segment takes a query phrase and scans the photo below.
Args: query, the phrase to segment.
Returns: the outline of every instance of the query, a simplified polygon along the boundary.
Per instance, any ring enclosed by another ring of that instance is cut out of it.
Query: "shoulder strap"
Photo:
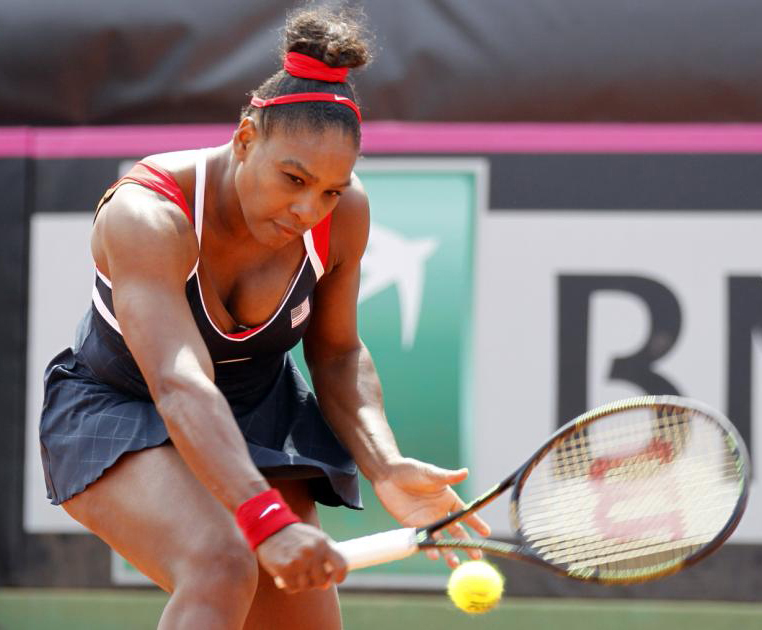
[[[129,183],[141,185],[158,193],[177,205],[184,213],[192,224],[194,223],[193,215],[181,189],[172,175],[167,171],[157,166],[140,160],[125,175],[114,183],[106,192],[99,202],[96,208],[96,214],[104,204],[109,200],[120,186]]]
[[[310,233],[310,238],[305,238],[305,242],[314,266],[318,272],[319,277],[327,265],[330,243],[331,223],[332,213],[330,213],[307,233],[305,233],[305,237]]]

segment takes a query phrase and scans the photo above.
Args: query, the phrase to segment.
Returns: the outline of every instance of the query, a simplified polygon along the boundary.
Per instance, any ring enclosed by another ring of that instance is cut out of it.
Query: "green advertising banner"
[[[472,253],[476,211],[484,199],[486,163],[479,160],[417,159],[364,159],[356,168],[370,199],[372,222],[368,246],[363,261],[358,317],[361,336],[371,352],[382,382],[388,418],[403,454],[451,469],[467,465],[468,443],[462,437],[469,424],[472,287]],[[321,509],[320,516],[324,527],[334,539],[342,540],[399,526],[378,502],[369,484],[363,479],[362,488],[365,511],[330,508]],[[367,569],[352,575],[350,581],[383,586],[385,578],[435,576],[449,572],[443,562],[433,562],[420,555],[409,560]],[[457,488],[462,496],[468,495],[466,487]]]

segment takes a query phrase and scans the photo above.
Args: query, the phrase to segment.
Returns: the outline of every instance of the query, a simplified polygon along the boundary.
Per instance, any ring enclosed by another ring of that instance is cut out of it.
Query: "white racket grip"
[[[347,560],[349,571],[405,558],[415,553],[418,549],[416,533],[416,528],[402,528],[388,531],[335,543],[336,548]]]

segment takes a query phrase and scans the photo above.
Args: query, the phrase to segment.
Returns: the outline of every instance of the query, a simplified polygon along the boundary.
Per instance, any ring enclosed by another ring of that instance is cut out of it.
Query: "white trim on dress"
[[[324,268],[321,260],[316,250],[311,230],[307,230],[303,236],[304,244],[316,275],[316,281],[319,280],[324,273]]]
[[[118,322],[109,310],[103,301],[97,288],[97,286],[93,285],[92,297],[93,303],[97,311],[112,328],[122,336],[122,333]]]

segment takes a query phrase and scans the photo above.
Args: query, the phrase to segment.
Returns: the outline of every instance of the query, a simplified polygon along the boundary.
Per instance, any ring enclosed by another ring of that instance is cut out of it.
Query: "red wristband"
[[[288,525],[301,521],[290,509],[277,489],[272,488],[247,500],[238,507],[235,514],[236,520],[253,551],[266,539]]]

